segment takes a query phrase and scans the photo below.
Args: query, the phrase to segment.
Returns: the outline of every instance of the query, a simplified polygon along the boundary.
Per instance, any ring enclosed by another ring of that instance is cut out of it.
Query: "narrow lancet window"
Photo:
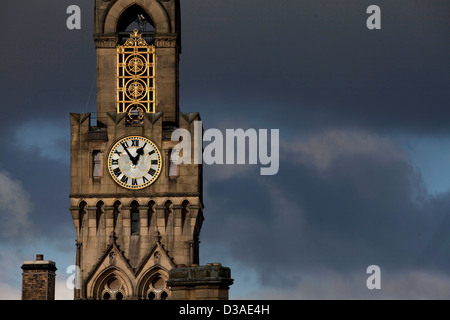
[[[140,231],[140,221],[139,208],[139,204],[135,201],[134,200],[131,206],[131,234],[134,235],[139,235]]]

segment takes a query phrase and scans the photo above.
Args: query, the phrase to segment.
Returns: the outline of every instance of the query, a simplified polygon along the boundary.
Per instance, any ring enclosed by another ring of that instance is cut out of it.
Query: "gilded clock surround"
[[[147,44],[140,33],[135,29],[130,35],[130,37],[124,44],[117,47],[117,113],[127,113],[127,123],[130,125],[141,125],[143,122],[143,113],[155,113],[155,63],[156,59],[155,54],[155,46]]]

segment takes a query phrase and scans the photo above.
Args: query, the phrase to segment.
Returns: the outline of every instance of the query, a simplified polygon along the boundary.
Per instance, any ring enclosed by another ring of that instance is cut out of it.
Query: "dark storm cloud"
[[[446,131],[447,126],[450,77],[449,48],[450,27],[448,21],[449,4],[446,0],[376,1],[382,10],[382,30],[369,31],[365,25],[368,16],[365,12],[371,1],[301,1],[233,0],[224,2],[191,0],[182,2],[183,48],[181,68],[182,107],[190,111],[201,111],[206,117],[234,113],[244,117],[256,114],[261,118],[279,122],[292,128],[314,129],[318,126],[354,126],[377,129],[402,130],[430,133]],[[1,89],[3,107],[21,111],[23,117],[45,116],[54,119],[63,117],[70,111],[85,111],[95,71],[95,56],[93,40],[93,2],[86,0],[74,1],[41,1],[3,2],[1,29],[3,48],[0,61],[2,73],[9,76],[3,79]],[[82,8],[82,31],[69,31],[66,27],[66,8],[73,3]],[[95,109],[95,99],[90,99],[88,110]],[[3,129],[10,124],[3,119]]]
[[[429,133],[447,131],[449,114],[448,102],[450,97],[450,65],[448,57],[450,52],[448,14],[450,7],[448,1],[376,1],[382,10],[382,31],[369,31],[366,27],[366,9],[374,1],[233,1],[219,2],[210,0],[184,2],[184,39],[182,97],[200,104],[203,99],[194,96],[212,96],[227,107],[217,110],[212,105],[198,106],[208,112],[246,114],[253,111],[262,118],[268,118],[281,122],[286,126],[313,129],[318,126],[355,126],[367,128],[424,132]]]
[[[70,31],[66,28],[67,8],[74,1],[40,1],[4,2],[0,3],[2,49],[0,53],[1,79],[0,92],[2,96],[1,108],[3,115],[0,119],[1,145],[9,151],[0,155],[0,165],[14,179],[20,181],[24,191],[28,194],[33,209],[28,212],[28,221],[33,227],[26,231],[31,238],[61,239],[73,231],[69,208],[69,154],[70,150],[68,121],[70,112],[80,112],[95,111],[95,82],[93,93],[89,99],[95,73],[95,53],[92,35],[93,31],[93,1],[81,0],[74,2],[82,8],[82,31]]]
[[[0,25],[2,44],[0,64],[2,72],[2,78],[0,90],[2,97],[1,107],[3,112],[8,112],[10,116],[0,118],[2,130],[17,125],[17,121],[11,121],[12,116],[21,121],[32,119],[46,119],[56,121],[68,117],[68,113],[72,110],[84,112],[95,73],[95,52],[92,37],[93,24],[92,19],[93,5],[92,1],[85,0],[75,1],[82,9],[82,31],[69,31],[66,26],[66,9],[73,1],[46,1],[2,2],[0,6],[2,13]],[[95,99],[91,99],[90,107],[95,106]]]
[[[272,178],[260,177],[253,173],[236,175],[232,180],[209,182],[205,205],[208,213],[202,237],[203,241],[226,247],[232,258],[245,263],[254,270],[265,284],[295,286],[312,271],[323,268],[345,275],[355,272],[364,274],[368,265],[376,264],[392,273],[408,270],[439,270],[446,273],[450,265],[450,258],[447,253],[450,248],[449,237],[450,228],[448,210],[450,203],[449,194],[438,199],[430,197],[423,188],[421,178],[406,161],[394,153],[388,155],[375,149],[369,154],[352,153],[347,151],[347,155],[338,155],[330,160],[326,166],[319,166],[317,161],[302,161],[305,152],[285,152],[286,159],[281,162],[280,173]],[[212,172],[221,168],[207,168],[205,173]]]
[[[13,178],[21,181],[22,187],[25,193],[30,196],[25,199],[31,203],[33,208],[28,213],[28,221],[32,227],[26,231],[26,236],[27,240],[38,238],[42,239],[46,238],[55,239],[67,238],[69,232],[73,232],[72,237],[76,237],[72,226],[71,216],[68,209],[70,205],[68,196],[70,192],[70,170],[69,163],[64,158],[60,158],[60,155],[69,152],[68,143],[66,139],[66,148],[60,148],[58,139],[53,145],[49,145],[45,150],[41,150],[28,144],[24,141],[19,139],[15,139],[11,141],[2,143],[3,147],[8,150],[8,156],[2,155],[1,167],[10,172]],[[12,240],[17,243],[17,238]],[[49,137],[43,137],[43,139],[49,139]],[[40,132],[35,132],[36,136]],[[59,133],[54,132],[55,136]]]

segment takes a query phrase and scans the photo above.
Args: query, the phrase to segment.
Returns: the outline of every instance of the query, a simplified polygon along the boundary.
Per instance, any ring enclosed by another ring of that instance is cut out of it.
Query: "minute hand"
[[[136,165],[137,161],[137,159],[131,155],[127,148],[122,144],[122,148],[123,147],[130,158],[130,161],[131,159],[133,165]]]

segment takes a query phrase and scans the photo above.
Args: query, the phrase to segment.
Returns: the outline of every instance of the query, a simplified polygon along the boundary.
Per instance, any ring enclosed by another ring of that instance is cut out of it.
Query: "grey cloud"
[[[394,159],[401,160],[406,160],[407,156],[405,151],[401,150],[392,140],[387,137],[383,137],[360,130],[328,130],[319,134],[315,134],[309,137],[300,138],[281,142],[284,149],[284,157],[288,160],[301,163],[310,163],[319,170],[324,170],[328,169],[332,162],[340,157],[361,155],[375,157],[381,160],[390,161]]]
[[[413,132],[433,134],[447,132],[450,64],[448,60],[450,28],[445,13],[450,9],[447,1],[380,1],[376,3],[382,8],[383,30],[371,32],[365,26],[366,15],[365,11],[370,1],[337,2],[333,1],[230,1],[219,3],[211,1],[190,1],[184,4],[184,50],[182,64],[182,96],[188,104],[198,101],[196,96],[201,92],[204,100],[213,95],[221,106],[212,110],[210,105],[198,105],[202,114],[217,113],[250,114],[281,123],[286,127],[313,130],[318,127],[356,127],[380,130]],[[203,19],[195,19],[200,14]]]
[[[11,177],[9,173],[1,169],[0,174],[0,217],[1,215],[0,228],[1,231],[0,236],[3,240],[18,242],[23,242],[25,238],[29,240],[29,236],[32,227],[30,215],[33,209],[33,204],[30,199],[30,195],[24,190],[21,182]]]
[[[248,174],[228,182],[218,181],[211,183],[205,203],[207,212],[204,233],[204,241],[228,246],[228,250],[233,258],[246,264],[257,272],[264,283],[275,287],[281,285],[294,286],[302,282],[302,274],[307,275],[317,269],[327,269],[342,275],[361,270],[372,264],[378,264],[394,272],[405,270],[440,270],[444,273],[450,265],[448,254],[448,241],[442,235],[448,234],[450,224],[446,223],[448,214],[444,208],[450,206],[450,197],[444,196],[438,200],[429,196],[423,188],[420,177],[400,154],[391,141],[372,135],[371,139],[390,147],[385,149],[378,144],[372,144],[372,152],[359,153],[349,152],[349,145],[359,150],[368,150],[370,146],[353,144],[353,135],[346,135],[350,142],[337,144],[346,152],[334,151],[341,156],[330,158],[325,169],[312,163],[300,163],[291,157],[281,163],[279,175],[269,179]],[[299,152],[316,152],[323,148],[319,143],[318,150],[304,149]],[[336,140],[332,134],[326,144]],[[216,199],[220,203],[219,207],[215,206]],[[373,156],[378,152],[382,157]],[[221,228],[207,227],[211,225]]]
[[[349,299],[365,300],[378,299],[411,299],[415,300],[420,299],[437,299],[446,300],[449,298],[450,286],[450,279],[447,274],[406,270],[403,272],[390,272],[390,270],[381,268],[381,290],[368,290],[366,286],[366,281],[368,276],[362,268],[359,272],[348,274],[337,273],[330,270],[319,270],[322,272],[309,272],[295,288],[285,288],[277,290],[268,290],[263,287],[256,291],[240,298],[259,299],[290,300],[299,299],[336,299],[340,300]]]

